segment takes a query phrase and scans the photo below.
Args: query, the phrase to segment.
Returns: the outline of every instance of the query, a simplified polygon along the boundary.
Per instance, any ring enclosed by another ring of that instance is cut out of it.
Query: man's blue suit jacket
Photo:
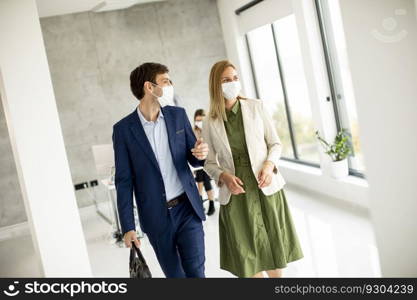
[[[112,136],[115,159],[115,184],[117,192],[117,205],[122,233],[135,229],[133,206],[133,193],[134,193],[138,210],[140,225],[143,232],[150,234],[158,234],[164,231],[169,224],[168,208],[166,202],[166,194],[162,176],[155,156],[141,123],[136,109],[130,114],[115,124],[114,123]],[[204,166],[204,160],[200,161],[192,155],[191,150],[195,146],[196,138],[184,109],[179,107],[171,106],[161,108],[164,115],[172,158],[180,180],[195,212],[202,221],[206,219],[203,207],[194,178],[188,163],[195,167]]]

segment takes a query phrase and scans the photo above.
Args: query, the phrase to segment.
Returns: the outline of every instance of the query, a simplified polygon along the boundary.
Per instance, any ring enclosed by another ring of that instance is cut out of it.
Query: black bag
[[[129,268],[130,278],[152,278],[152,276],[148,266],[139,248],[137,248],[135,244],[132,241],[132,246],[130,252]],[[135,254],[136,251],[137,257]]]

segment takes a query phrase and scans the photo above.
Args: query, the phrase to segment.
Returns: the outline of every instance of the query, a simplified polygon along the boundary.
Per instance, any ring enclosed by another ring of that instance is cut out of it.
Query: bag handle
[[[135,255],[135,251],[137,255],[140,260],[145,264],[146,264],[145,260],[140,250],[135,244],[132,240],[132,245],[130,253],[130,261],[132,261]]]

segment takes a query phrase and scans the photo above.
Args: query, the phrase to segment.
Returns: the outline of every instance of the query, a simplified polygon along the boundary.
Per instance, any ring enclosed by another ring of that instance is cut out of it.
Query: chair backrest
[[[96,167],[98,177],[101,179],[109,178],[111,175],[112,169],[115,165],[114,160],[114,156],[113,145],[111,144],[102,144],[100,145],[93,145],[92,147],[92,151]]]

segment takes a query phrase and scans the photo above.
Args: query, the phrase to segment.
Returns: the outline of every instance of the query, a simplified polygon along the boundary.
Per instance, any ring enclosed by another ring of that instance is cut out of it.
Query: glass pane
[[[332,63],[332,69],[335,76],[335,85],[340,98],[338,102],[342,127],[347,128],[351,130],[354,153],[349,159],[350,167],[362,173],[365,171],[364,162],[359,137],[359,127],[356,107],[348,60],[347,57],[345,40],[339,4],[338,0],[321,1],[323,9],[323,14],[325,29],[328,37],[328,41]]]
[[[294,158],[284,101],[282,87],[278,67],[271,26],[265,25],[249,32],[247,35],[250,53],[254,70],[255,76],[259,97],[267,106],[275,122],[278,133],[283,145],[282,157]]]
[[[277,21],[273,24],[278,51],[285,84],[292,123],[299,159],[310,162],[319,163],[320,160],[318,151],[318,147],[315,136],[315,128],[312,117],[311,107],[305,75],[300,47],[298,34],[295,17],[294,15],[290,15]]]

